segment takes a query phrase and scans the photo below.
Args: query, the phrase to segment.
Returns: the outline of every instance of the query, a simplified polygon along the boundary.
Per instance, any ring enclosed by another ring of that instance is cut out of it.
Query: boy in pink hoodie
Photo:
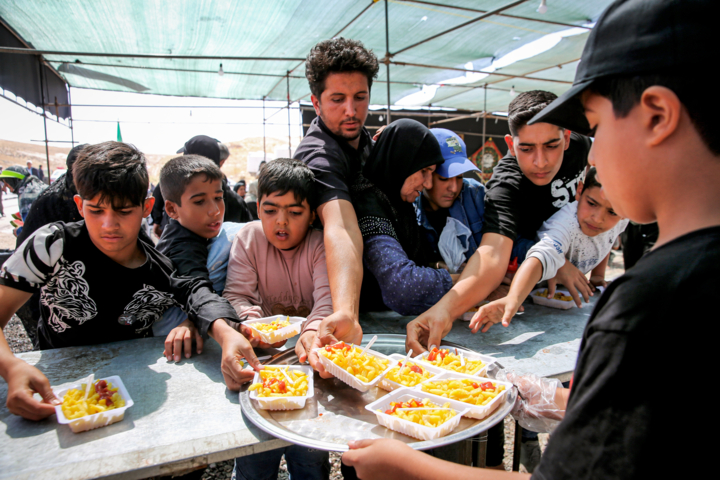
[[[310,338],[323,318],[333,313],[322,232],[311,228],[315,215],[313,199],[314,175],[304,163],[289,159],[277,159],[266,164],[258,179],[258,214],[260,221],[247,224],[234,239],[228,264],[226,286],[222,296],[227,298],[241,317],[260,318],[278,314],[307,318],[297,345],[301,346],[305,332]],[[292,478],[324,479],[329,477],[329,465],[327,452],[291,446],[236,459],[235,468],[239,478],[265,478],[268,469],[278,470],[281,457],[285,455]],[[296,349],[301,357],[306,357],[303,349]]]

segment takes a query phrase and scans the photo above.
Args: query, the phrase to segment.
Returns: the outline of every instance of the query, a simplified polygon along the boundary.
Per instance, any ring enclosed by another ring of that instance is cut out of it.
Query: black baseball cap
[[[720,3],[716,0],[619,0],[612,3],[602,15],[589,35],[580,60],[572,87],[530,120],[529,125],[540,122],[549,123],[586,135],[590,133],[590,128],[579,97],[595,80],[610,76],[630,76],[635,75],[691,72],[708,64],[708,50],[717,43],[713,26],[720,15]]]
[[[185,144],[177,153],[181,153],[184,155],[194,154],[203,156],[211,160],[219,166],[220,160],[220,149],[218,141],[211,137],[204,135],[198,135],[188,140]]]

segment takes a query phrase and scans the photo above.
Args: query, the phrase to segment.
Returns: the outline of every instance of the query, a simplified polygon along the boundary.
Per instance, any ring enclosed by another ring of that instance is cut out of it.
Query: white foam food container
[[[325,346],[314,350],[318,355],[322,364],[326,371],[348,385],[362,392],[365,392],[374,387],[381,381],[384,376],[392,367],[392,360],[388,357],[372,350],[367,350],[367,354],[383,359],[388,360],[389,364],[387,368],[378,374],[374,379],[369,382],[364,382],[337,365],[328,358],[321,354],[320,350],[324,350]],[[353,345],[353,348],[358,347]]]
[[[411,387],[415,385],[403,385],[391,380],[384,376],[377,386],[387,391],[393,391],[399,388],[406,387]],[[426,370],[431,373],[431,378],[446,371],[447,370],[425,364],[421,364],[413,359],[411,357],[410,362],[411,363]],[[389,356],[391,363],[391,368],[387,371],[385,375],[390,372],[393,368],[397,367],[399,362],[405,363],[405,356],[398,354],[393,354]]]
[[[536,294],[548,289],[544,288],[540,288],[532,291],[530,296],[535,304],[541,305],[554,308],[566,310],[576,306],[575,302],[572,299],[568,301],[556,299],[550,299],[545,296],[540,296]],[[556,293],[561,293],[562,295],[571,296],[568,290],[560,289],[556,289]]]
[[[474,372],[466,374],[478,377],[484,375],[487,371],[488,366],[496,361],[495,358],[475,352],[464,350],[458,350],[458,353],[462,352],[464,358],[471,360],[481,360],[484,364],[480,369]],[[442,369],[444,371],[454,371],[442,367],[438,367],[426,360],[430,352],[428,351],[416,357],[415,360],[429,366]],[[448,350],[452,353],[455,354],[455,349],[451,347],[439,347],[440,350]]]
[[[302,326],[306,319],[302,317],[289,317],[285,315],[277,315],[269,317],[247,320],[242,323],[252,329],[253,335],[259,337],[264,342],[268,344],[274,344],[292,338],[300,333]],[[268,332],[261,332],[256,327],[257,324],[269,324],[276,320],[284,320],[289,319],[290,325],[274,331]]]
[[[447,435],[457,427],[461,419],[468,411],[467,405],[458,402],[433,395],[427,395],[414,389],[404,387],[396,390],[369,404],[365,408],[376,415],[379,424],[389,429],[423,441],[436,439]],[[428,427],[384,413],[389,408],[391,402],[406,402],[412,399],[419,401],[427,399],[441,406],[445,403],[450,403],[450,407],[457,412],[455,416],[437,427]]]
[[[306,374],[308,378],[308,388],[307,393],[303,396],[273,397],[261,397],[256,390],[250,391],[250,398],[258,402],[259,408],[265,410],[292,410],[304,408],[307,400],[314,396],[314,390],[313,371],[312,367],[308,366],[295,365],[291,366],[285,365],[266,365],[263,369],[272,368],[283,368],[287,367],[291,371],[300,371]],[[255,376],[252,383],[262,383],[263,381],[259,372],[255,372]],[[283,374],[278,372],[277,378],[284,378]]]
[[[429,395],[433,397],[437,397],[446,398],[446,397],[430,393],[422,390],[422,385],[428,382],[435,381],[459,379],[457,380],[468,379],[477,383],[491,382],[498,385],[502,385],[506,388],[501,392],[486,405],[476,405],[453,399],[447,399],[463,403],[469,410],[465,416],[471,418],[478,419],[482,419],[488,416],[502,404],[507,393],[513,386],[511,383],[496,380],[492,379],[457,373],[449,371],[444,371],[443,373],[425,381],[415,387],[413,387],[423,395]]]
[[[109,383],[115,388],[117,388],[120,395],[125,402],[125,406],[107,411],[85,416],[80,418],[71,420],[66,418],[62,410],[61,405],[55,406],[56,415],[59,424],[68,424],[74,433],[77,433],[93,429],[110,425],[123,420],[125,411],[132,406],[134,403],[119,376],[112,376],[94,380],[95,383],[100,380],[104,380]],[[82,389],[82,382],[74,385],[69,386],[58,389],[52,388],[55,395],[62,401],[64,396],[70,389]]]

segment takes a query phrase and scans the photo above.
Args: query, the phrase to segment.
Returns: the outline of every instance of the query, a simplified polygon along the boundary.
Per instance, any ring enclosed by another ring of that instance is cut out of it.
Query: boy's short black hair
[[[524,92],[519,94],[510,102],[508,110],[508,125],[512,136],[517,136],[519,130],[527,124],[533,117],[556,99],[558,96],[551,92],[539,90]]]
[[[181,206],[181,198],[188,185],[196,175],[205,175],[205,181],[223,180],[223,175],[219,167],[211,160],[203,156],[190,154],[177,157],[170,160],[162,167],[160,174],[160,187],[163,198]]]
[[[583,192],[587,191],[588,189],[597,187],[602,188],[601,184],[597,178],[597,172],[595,167],[590,167],[587,172],[583,181]]]
[[[73,166],[73,174],[76,190],[83,200],[89,200],[100,194],[100,203],[107,202],[116,210],[127,208],[127,202],[134,206],[143,206],[148,192],[149,179],[144,154],[132,145],[113,141],[109,141],[93,145],[88,145],[79,152],[78,157]]]
[[[599,79],[593,82],[589,88],[593,92],[610,100],[613,106],[614,113],[617,118],[625,118],[639,102],[644,91],[651,86],[663,86],[673,91],[687,110],[689,116],[702,139],[713,154],[720,155],[720,138],[717,134],[716,129],[718,106],[717,96],[708,94],[698,87],[696,78],[691,75],[683,74],[648,74],[644,75],[620,76],[611,76]]]
[[[367,50],[360,41],[338,37],[320,42],[313,47],[306,59],[306,69],[305,73],[312,93],[319,100],[322,93],[325,89],[325,80],[330,73],[359,72],[365,75],[368,81],[368,90],[372,87],[373,79],[377,77],[379,67],[377,58],[371,50]]]
[[[315,178],[313,173],[307,165],[300,161],[287,158],[280,158],[268,162],[262,170],[258,178],[258,203],[265,196],[275,193],[279,195],[283,195],[290,191],[294,193],[296,199],[299,203],[306,199],[312,211],[316,208],[315,202],[314,185]]]

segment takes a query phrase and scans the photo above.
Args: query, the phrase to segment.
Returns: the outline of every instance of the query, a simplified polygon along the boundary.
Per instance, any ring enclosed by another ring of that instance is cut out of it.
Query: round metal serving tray
[[[314,396],[307,401],[305,408],[291,411],[271,411],[258,409],[256,401],[251,400],[246,385],[239,395],[240,405],[245,416],[260,429],[274,436],[295,444],[326,451],[348,451],[348,441],[372,438],[395,438],[418,450],[425,450],[455,443],[477,435],[503,420],[510,412],[516,400],[516,390],[512,389],[508,392],[503,403],[489,416],[482,420],[463,418],[458,426],[450,435],[429,441],[421,441],[387,429],[379,425],[374,414],[366,410],[364,406],[389,393],[377,387],[362,393],[336,379],[323,379],[315,372],[314,383]],[[380,334],[372,349],[387,355],[395,353],[405,354],[405,335]],[[290,349],[275,355],[263,363],[277,365],[294,365],[299,363],[294,351]],[[459,350],[470,351],[452,342],[442,342],[443,346],[455,347]],[[373,335],[364,335],[362,346],[366,345]]]

